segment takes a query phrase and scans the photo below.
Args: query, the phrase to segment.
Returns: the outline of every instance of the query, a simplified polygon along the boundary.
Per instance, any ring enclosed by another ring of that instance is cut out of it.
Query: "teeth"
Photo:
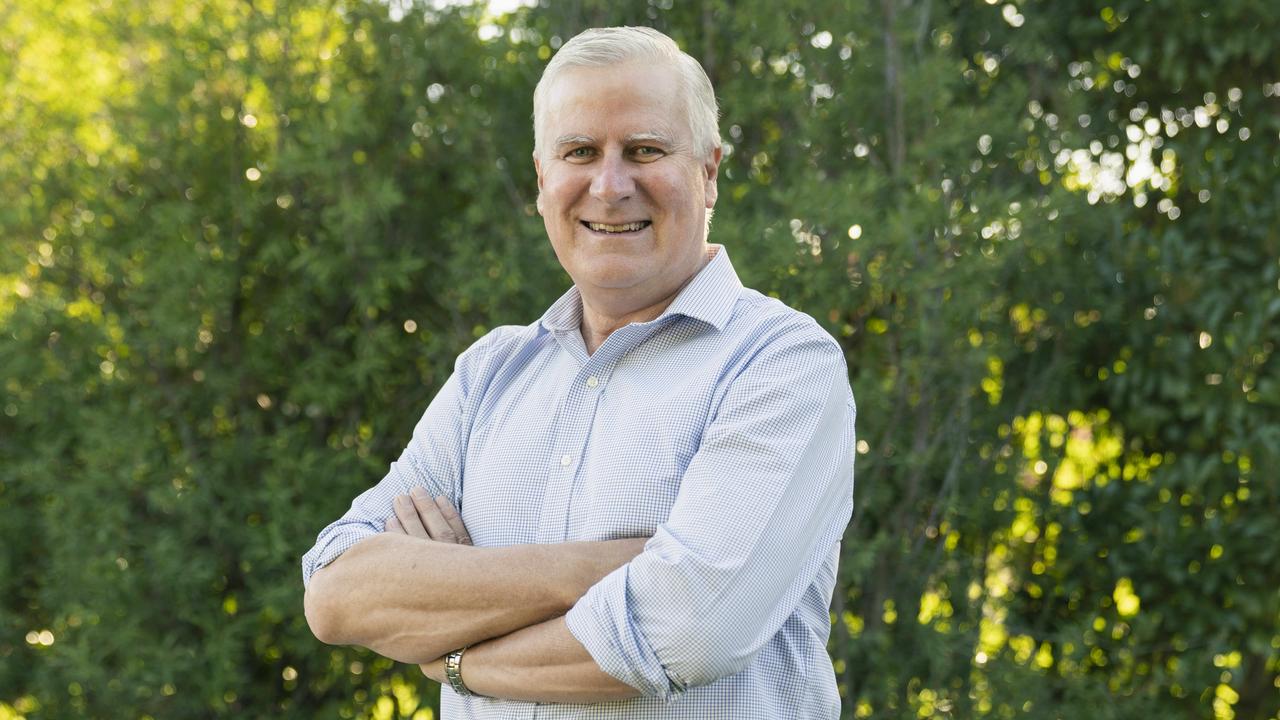
[[[614,225],[590,222],[586,223],[590,229],[600,232],[608,232],[617,233],[635,231],[641,230],[648,225],[647,221],[636,222],[618,225]]]

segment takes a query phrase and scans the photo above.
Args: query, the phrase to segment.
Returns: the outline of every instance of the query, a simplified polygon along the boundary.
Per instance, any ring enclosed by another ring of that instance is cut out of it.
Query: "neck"
[[[649,306],[627,312],[620,312],[592,304],[583,296],[581,332],[588,354],[593,354],[612,332],[631,323],[641,323],[650,321],[661,315],[679,293],[678,288],[676,291]]]
[[[614,331],[631,323],[644,323],[659,317],[669,306],[680,292],[706,264],[711,257],[710,253],[704,255],[700,264],[681,284],[657,300],[627,301],[614,296],[596,297],[579,287],[582,304],[582,318],[580,330],[588,354],[593,354]]]

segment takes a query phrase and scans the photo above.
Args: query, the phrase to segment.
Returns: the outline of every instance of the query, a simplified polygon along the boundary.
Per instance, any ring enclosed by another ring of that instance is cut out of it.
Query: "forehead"
[[[686,139],[690,133],[677,71],[665,63],[642,64],[628,63],[603,67],[581,67],[565,68],[555,79],[547,94],[545,129],[550,142],[563,135],[572,134],[598,138],[645,133],[657,134]]]

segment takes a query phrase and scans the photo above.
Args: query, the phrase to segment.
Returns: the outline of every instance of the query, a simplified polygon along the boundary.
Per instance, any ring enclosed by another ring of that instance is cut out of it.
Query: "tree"
[[[322,647],[303,623],[297,560],[318,530],[383,473],[461,350],[493,325],[529,322],[566,287],[535,212],[529,96],[547,57],[584,26],[630,23],[658,26],[705,64],[720,95],[726,150],[712,240],[726,243],[745,282],[815,316],[845,346],[860,412],[856,504],[834,600],[832,650],[848,717],[1280,717],[1280,566],[1276,556],[1280,387],[1272,371],[1280,293],[1276,207],[1280,14],[1267,4],[1233,0],[1198,9],[1168,0],[1101,3],[839,2],[554,3],[493,17],[480,8],[427,9],[424,4],[120,0],[0,11],[0,547],[0,716],[426,716],[436,692],[415,671],[359,650]]]

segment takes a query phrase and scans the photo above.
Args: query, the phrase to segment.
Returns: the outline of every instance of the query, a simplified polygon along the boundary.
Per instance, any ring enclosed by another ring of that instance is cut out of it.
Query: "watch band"
[[[444,664],[446,677],[455,693],[462,696],[468,696],[472,694],[464,683],[461,674],[461,664],[462,656],[467,648],[464,647],[448,654],[445,658]]]

